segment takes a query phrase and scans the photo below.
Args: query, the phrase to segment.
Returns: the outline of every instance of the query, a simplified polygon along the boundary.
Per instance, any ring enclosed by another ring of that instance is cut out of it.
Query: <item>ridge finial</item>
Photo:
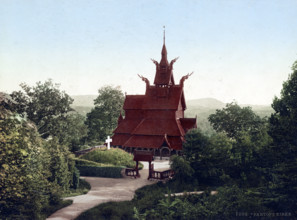
[[[163,43],[165,46],[165,24],[163,27]]]

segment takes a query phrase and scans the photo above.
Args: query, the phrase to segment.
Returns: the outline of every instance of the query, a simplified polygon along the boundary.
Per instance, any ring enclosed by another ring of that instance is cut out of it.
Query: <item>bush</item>
[[[109,166],[115,166],[111,164],[96,163],[98,162],[96,162],[80,158],[73,158],[75,162],[76,166],[99,166],[97,167],[106,166],[104,167]]]
[[[78,220],[83,220],[88,219],[88,220],[109,219],[132,219],[133,215],[133,205],[128,201],[124,201],[122,202],[110,202],[102,204],[91,209],[81,214],[77,219]]]
[[[71,197],[80,195],[87,194],[90,189],[91,189],[91,185],[85,180],[81,178],[80,180],[79,178],[79,185],[76,189],[72,188],[67,192],[62,194],[62,197]]]
[[[71,200],[60,200],[59,203],[58,203],[54,205],[50,205],[44,208],[43,211],[43,217],[48,217],[52,214],[59,210],[72,204],[74,202]]]
[[[124,168],[125,167],[106,167],[88,166],[77,166],[78,170],[79,170],[81,175],[84,176],[104,177],[113,178],[122,178],[122,174],[121,173]]]
[[[174,178],[178,180],[180,183],[187,182],[187,180],[191,180],[191,176],[194,174],[194,170],[193,169],[190,165],[190,162],[186,160],[182,157],[180,156],[174,155],[170,157],[171,170],[172,169],[175,173]]]
[[[117,166],[124,166],[129,168],[133,168],[137,165],[135,161],[133,161],[133,155],[130,154],[121,149],[117,148],[113,148],[109,150],[105,149],[97,149],[86,154],[80,157],[81,159],[85,159],[91,161],[92,161],[99,163],[110,164]],[[143,168],[143,164],[140,164],[139,169]]]
[[[80,178],[80,174],[79,170],[75,167],[74,169],[73,176],[72,188],[76,189],[78,188],[80,183],[80,179],[78,178]]]

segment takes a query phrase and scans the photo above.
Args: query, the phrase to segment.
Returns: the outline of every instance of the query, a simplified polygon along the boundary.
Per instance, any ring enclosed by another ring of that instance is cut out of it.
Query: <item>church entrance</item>
[[[136,167],[132,169],[130,168],[126,168],[125,172],[126,176],[131,176],[135,178],[139,178],[140,177],[139,170],[139,161],[144,162],[148,162],[149,164],[149,172],[148,179],[153,179],[162,180],[172,178],[172,177],[174,174],[172,170],[159,171],[155,171],[154,168],[154,164],[152,164],[154,153],[153,151],[135,150],[134,153],[134,161],[136,161]]]

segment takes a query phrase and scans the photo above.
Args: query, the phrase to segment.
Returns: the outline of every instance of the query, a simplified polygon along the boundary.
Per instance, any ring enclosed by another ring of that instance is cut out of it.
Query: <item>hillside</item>
[[[78,95],[74,96],[70,96],[74,99],[74,101],[72,105],[72,106],[76,106],[93,107],[94,105],[94,99],[96,99],[98,95]]]
[[[225,103],[222,102],[216,99],[212,98],[200,98],[202,99],[188,100],[187,99],[186,104],[188,108],[208,108],[217,109],[221,108],[225,106]]]
[[[94,106],[94,99],[98,96],[96,95],[77,95],[75,96],[71,96],[74,100],[73,104],[70,106],[73,108],[80,114],[85,116],[87,113],[91,111],[91,110]]]
[[[227,103],[224,103],[216,99],[212,98],[205,98],[201,99],[189,100],[187,102],[187,109],[185,112],[185,116],[188,117],[196,117],[197,115],[197,127],[201,129],[204,132],[210,135],[214,132],[208,120],[209,115],[215,113],[217,109],[221,109],[225,107]],[[242,107],[250,106],[256,114],[257,114],[261,117],[270,116],[273,111],[274,110],[270,107],[272,106],[264,105],[239,105]]]
[[[203,99],[186,100],[187,108],[184,115],[187,117],[197,117],[197,125],[201,130],[210,135],[214,132],[208,121],[208,115],[215,113],[216,109],[221,109],[225,107],[227,103],[224,103],[219,100],[212,98],[201,98]],[[94,95],[79,95],[71,97],[74,99],[72,106],[79,114],[86,115],[94,106],[94,99],[98,96]],[[270,116],[273,111],[272,107],[267,105],[239,105],[242,107],[251,106],[254,111],[261,117]]]

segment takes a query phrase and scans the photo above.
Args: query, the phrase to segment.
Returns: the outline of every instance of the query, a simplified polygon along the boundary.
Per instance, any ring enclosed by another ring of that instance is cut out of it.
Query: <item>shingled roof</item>
[[[120,115],[117,128],[114,131],[114,135],[112,138],[112,145],[117,146],[137,148],[146,148],[157,149],[166,146],[171,149],[178,150],[182,150],[182,144],[185,140],[185,135],[188,130],[196,127],[196,118],[184,118],[184,111],[186,107],[183,88],[184,77],[179,85],[175,85],[172,71],[173,65],[177,58],[170,62],[169,65],[167,58],[167,51],[164,40],[161,54],[162,56],[160,63],[154,60],[153,61],[156,65],[156,71],[154,85],[149,85],[149,80],[141,76],[142,80],[146,82],[146,90],[145,95],[126,95],[126,97],[123,108],[125,112],[125,119]]]

